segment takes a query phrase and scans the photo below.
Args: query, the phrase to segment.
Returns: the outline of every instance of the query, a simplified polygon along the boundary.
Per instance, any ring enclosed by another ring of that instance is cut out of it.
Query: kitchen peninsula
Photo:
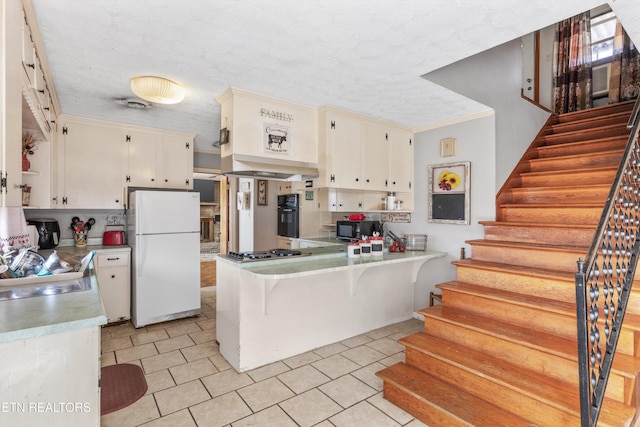
[[[414,287],[419,271],[429,259],[446,256],[444,252],[424,251],[397,253],[386,252],[381,256],[348,258],[343,248],[322,247],[303,249],[310,255],[297,258],[238,263],[223,256],[218,256],[217,279],[217,337],[222,355],[239,372],[249,370],[413,317]]]

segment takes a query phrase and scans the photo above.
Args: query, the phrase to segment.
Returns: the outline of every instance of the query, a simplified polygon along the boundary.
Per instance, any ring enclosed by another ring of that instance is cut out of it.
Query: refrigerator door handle
[[[136,262],[137,277],[141,277],[143,275],[144,261],[143,263],[145,250],[144,245],[144,240],[146,239],[137,239]]]

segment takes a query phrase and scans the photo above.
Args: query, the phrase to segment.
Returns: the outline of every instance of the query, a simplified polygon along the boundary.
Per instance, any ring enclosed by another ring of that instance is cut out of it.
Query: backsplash
[[[71,210],[49,209],[25,209],[24,212],[26,220],[33,219],[54,219],[58,221],[60,228],[60,233],[61,245],[66,246],[64,241],[69,240],[73,245],[73,233],[70,227],[72,218],[77,216],[81,220],[86,222],[90,218],[94,218],[96,222],[88,232],[88,239],[90,244],[101,244],[103,233],[107,225],[123,225],[123,230],[126,223],[126,215],[124,210],[97,210],[85,209]]]

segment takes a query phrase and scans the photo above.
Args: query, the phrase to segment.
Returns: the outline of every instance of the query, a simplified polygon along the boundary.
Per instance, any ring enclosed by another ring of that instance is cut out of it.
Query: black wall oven
[[[297,238],[299,237],[299,194],[278,195],[278,217],[277,232],[278,236]]]

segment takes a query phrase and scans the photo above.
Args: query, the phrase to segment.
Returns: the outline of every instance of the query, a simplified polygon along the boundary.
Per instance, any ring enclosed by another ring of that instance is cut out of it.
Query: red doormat
[[[131,364],[117,364],[101,368],[101,416],[110,413],[128,406],[140,399],[146,392],[148,387],[142,370],[139,366]]]

